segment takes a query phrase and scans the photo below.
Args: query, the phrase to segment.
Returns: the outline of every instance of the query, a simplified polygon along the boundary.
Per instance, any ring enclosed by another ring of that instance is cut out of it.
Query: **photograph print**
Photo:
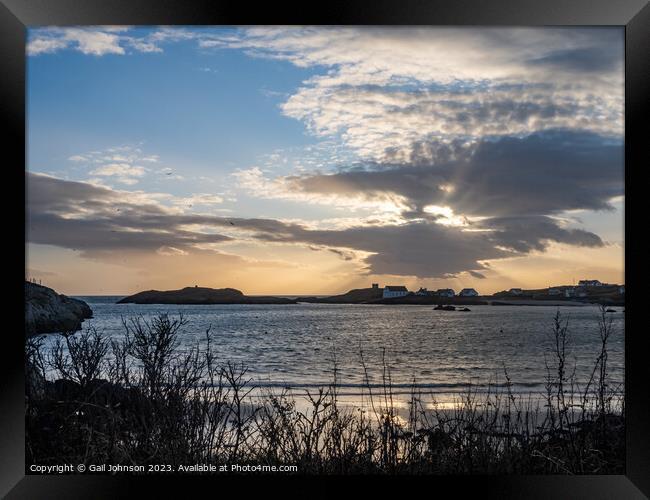
[[[26,65],[25,474],[433,474],[625,474],[624,27],[162,26],[40,26],[27,28]]]

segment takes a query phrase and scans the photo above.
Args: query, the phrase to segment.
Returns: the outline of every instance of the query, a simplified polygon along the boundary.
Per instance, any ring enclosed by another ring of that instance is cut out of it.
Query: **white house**
[[[447,297],[454,297],[456,292],[452,289],[439,289],[434,293],[438,296]]]
[[[415,294],[415,295],[422,296],[426,296],[429,294],[427,288],[423,288],[421,287]]]
[[[464,288],[459,292],[459,296],[466,297],[475,297],[479,295],[479,294],[475,289],[471,288]]]
[[[602,286],[603,284],[598,280],[580,280],[579,282],[579,286],[583,287],[587,287]]]
[[[385,286],[383,290],[383,298],[389,298],[406,296],[409,292],[405,286]]]

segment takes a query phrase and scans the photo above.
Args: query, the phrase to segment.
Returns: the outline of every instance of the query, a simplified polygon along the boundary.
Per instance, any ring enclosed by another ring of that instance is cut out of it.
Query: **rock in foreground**
[[[117,303],[152,304],[241,304],[293,304],[297,302],[291,299],[267,296],[246,296],[241,291],[230,288],[216,289],[201,287],[187,287],[179,290],[161,291],[155,290],[143,291],[122,299]]]
[[[59,294],[50,288],[25,281],[25,335],[31,335],[49,333],[73,331],[79,330],[84,319],[91,318],[93,313],[90,307],[82,300],[70,298],[64,295]]]

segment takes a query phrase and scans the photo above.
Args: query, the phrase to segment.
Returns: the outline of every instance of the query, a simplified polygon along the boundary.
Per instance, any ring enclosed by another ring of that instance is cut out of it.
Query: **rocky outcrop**
[[[179,290],[162,291],[154,290],[140,292],[122,299],[117,303],[154,304],[259,304],[296,304],[295,300],[286,298],[267,296],[246,296],[241,291],[231,288],[216,289],[201,287],[187,287]]]
[[[84,301],[67,297],[57,293],[50,288],[26,281],[25,286],[25,334],[29,336],[37,334],[75,331],[80,329],[83,320],[92,317],[92,310]]]

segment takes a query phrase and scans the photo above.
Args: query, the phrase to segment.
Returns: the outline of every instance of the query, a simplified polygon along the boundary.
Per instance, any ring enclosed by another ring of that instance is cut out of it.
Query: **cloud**
[[[187,255],[188,253],[187,251],[177,248],[169,246],[161,246],[161,247],[157,249],[156,253],[166,256],[172,256]]]
[[[110,27],[94,27],[90,28],[45,28],[33,30],[29,30],[29,40],[27,46],[27,54],[33,56],[50,53],[66,49],[72,49],[87,55],[101,56],[108,54],[125,55],[124,40],[117,30]]]
[[[406,158],[417,143],[434,141],[447,143],[459,138],[471,141],[488,136],[523,135],[549,129],[566,128],[622,137],[623,130],[623,29],[608,27],[597,28],[365,27],[257,27],[237,29],[211,28],[161,28],[116,31],[101,27],[88,28],[52,28],[30,30],[30,53],[35,54],[70,48],[91,54],[124,53],[124,47],[141,52],[162,51],[161,44],[194,41],[201,50],[239,50],[251,56],[285,61],[302,68],[311,68],[316,73],[284,100],[280,108],[285,115],[302,121],[311,133],[320,137],[335,137],[366,161],[388,162]]]
[[[542,251],[552,242],[589,247],[598,247],[604,244],[597,235],[583,230],[562,228],[557,221],[547,217],[485,219],[481,225],[479,231],[447,226],[428,221],[414,221],[410,223],[362,227],[353,227],[337,230],[308,230],[299,225],[283,224],[275,227],[268,220],[261,226],[258,221],[235,221],[238,225],[258,230],[255,237],[263,241],[301,243],[353,250],[370,254],[365,259],[367,273],[417,276],[423,278],[445,278],[465,272],[487,269],[482,261],[525,255],[533,251]]]
[[[536,66],[545,66],[556,70],[591,73],[596,72],[600,73],[607,72],[614,70],[620,65],[623,55],[620,44],[614,43],[611,45],[605,46],[558,50],[549,53],[543,56],[530,60],[529,64]]]
[[[68,160],[75,163],[75,170],[86,169],[89,176],[95,176],[88,179],[97,184],[101,184],[115,182],[126,185],[136,185],[146,174],[151,172],[152,168],[140,165],[140,163],[151,165],[160,161],[160,156],[153,154],[145,154],[139,146],[127,144],[108,148],[102,150],[86,152],[70,156]],[[169,167],[159,169],[155,172],[165,174],[173,170]],[[182,176],[173,176],[177,180],[181,180]]]
[[[144,176],[146,171],[145,167],[136,166],[126,163],[108,163],[89,172],[92,175],[107,177],[116,177],[117,181],[123,184],[132,185],[138,182],[137,178]]]
[[[217,34],[201,36],[201,46],[243,50],[251,56],[288,61],[297,66],[314,68],[318,73],[305,81],[280,107],[285,115],[303,121],[311,133],[320,137],[336,137],[352,149],[364,160],[384,162],[407,157],[418,142],[450,142],[459,138],[470,141],[489,136],[520,135],[561,128],[590,131],[606,135],[623,136],[623,32],[618,28],[401,28],[365,27],[356,28],[251,28],[221,37]]]
[[[543,216],[513,216],[509,217],[491,218],[482,220],[477,226],[490,230],[490,238],[496,245],[516,252],[527,253],[534,251],[544,251],[550,241],[583,247],[600,247],[604,245],[599,235],[580,229],[569,229],[561,227],[560,222],[552,218]]]
[[[282,181],[289,185],[288,191],[316,196],[362,197],[366,200],[396,198],[411,211],[411,217],[422,217],[427,206],[450,207],[454,213],[474,217],[554,214],[574,209],[606,210],[611,208],[610,200],[624,193],[623,158],[622,143],[592,133],[566,130],[554,130],[522,137],[504,137],[494,140],[484,140],[462,151],[441,150],[423,146],[411,155],[408,163],[391,165],[371,164],[364,167],[355,167],[332,174],[308,174],[287,177]]]
[[[595,248],[605,244],[597,234],[567,224],[561,217],[568,210],[612,210],[611,200],[623,195],[623,31],[619,28],[432,28],[424,27],[181,29],[134,30],[99,27],[30,30],[30,55],[72,50],[94,55],[161,51],[164,44],[192,41],[205,55],[213,50],[239,50],[252,57],[283,61],[313,71],[279,106],[284,115],[302,122],[310,133],[329,146],[296,165],[293,175],[273,175],[281,158],[270,155],[263,163],[234,172],[238,184],[256,197],[327,205],[355,212],[364,209],[373,211],[374,221],[350,218],[334,227],[293,221],[217,217],[211,214],[186,213],[187,206],[213,206],[224,202],[221,194],[199,193],[184,197],[117,190],[87,183],[73,183],[43,176],[29,177],[36,196],[30,196],[30,237],[38,242],[79,249],[83,255],[104,258],[115,250],[181,256],[230,242],[249,241],[320,249],[363,264],[367,273],[441,278],[465,272],[479,279],[487,261],[543,251],[552,243]],[[144,161],[159,160],[132,147],[82,154],[69,158],[98,178],[134,185],[145,174]],[[164,179],[179,178],[176,170],[157,168]]]
[[[27,46],[27,54],[33,56],[43,54],[53,53],[65,48],[69,45],[68,41],[62,38],[37,38],[30,41]]]
[[[84,162],[89,161],[89,158],[86,157],[82,155],[74,155],[68,158],[69,161],[78,162]]]
[[[384,193],[378,193],[374,196],[365,196],[365,193],[354,191],[347,192],[343,189],[319,190],[305,189],[295,182],[299,178],[292,176],[270,178],[258,167],[252,167],[248,169],[238,170],[231,175],[235,178],[238,186],[258,198],[293,200],[291,201],[333,206],[352,210],[365,209],[374,209],[383,215],[387,212],[397,213],[407,208],[401,201],[400,196],[388,192]],[[303,178],[308,179],[309,175]],[[317,173],[315,177],[320,177]]]
[[[399,91],[389,88],[333,88],[309,87],[300,89],[283,104],[282,109],[286,115],[304,121],[310,131],[319,137],[338,136],[362,158],[375,161],[388,162],[395,159],[405,159],[412,153],[416,144],[423,142],[449,143],[460,137],[467,142],[488,136],[525,135],[539,131],[558,129],[588,130],[606,135],[622,135],[622,101],[606,94],[602,96],[551,87],[543,89],[533,87],[513,88],[507,86],[500,88],[491,87],[467,91],[455,91],[448,89]]]
[[[200,193],[194,194],[188,197],[182,197],[173,199],[173,204],[177,205],[192,206],[210,206],[215,205],[222,204],[224,200],[222,196],[206,193]]]
[[[412,221],[408,223],[344,227],[340,229],[311,229],[302,224],[268,219],[227,218],[210,215],[186,214],[172,210],[141,194],[115,190],[79,182],[66,181],[43,175],[28,174],[28,242],[78,249],[84,257],[111,259],[117,252],[156,253],[162,255],[187,254],[225,242],[246,241],[319,247],[335,253],[345,260],[352,260],[361,255],[367,273],[435,277],[447,277],[469,271],[480,271],[486,268],[482,261],[510,257],[545,248],[550,241],[585,246],[599,246],[603,243],[598,236],[583,230],[562,228],[558,221],[548,217],[506,218],[485,219],[474,230],[438,224],[427,220]]]
[[[115,190],[82,182],[67,181],[36,174],[28,174],[28,242],[49,244],[80,251],[84,256],[99,257],[117,250],[154,252],[160,250],[169,252],[170,248],[185,252],[194,245],[228,241],[233,239],[226,235],[188,230],[183,226],[202,221],[200,218],[185,217],[155,201],[156,196]]]
[[[420,222],[401,225],[355,227],[339,230],[308,230],[298,227],[286,227],[283,231],[263,233],[258,235],[261,240],[277,242],[300,242],[354,250],[370,254],[365,259],[365,271],[370,274],[387,274],[437,278],[448,277],[470,269],[477,270],[485,268],[480,261],[511,256],[510,252],[496,248],[484,233],[468,233],[436,224]]]
[[[119,55],[125,55],[128,49],[143,53],[162,52],[161,48],[144,36],[128,36],[129,27],[96,26],[83,28],[72,27],[68,28],[48,27],[44,28],[30,29],[27,50],[28,55],[33,56],[53,53],[68,49],[77,51],[87,55],[102,56],[110,54]]]
[[[190,30],[178,27],[162,27],[151,29],[144,29],[131,26],[91,26],[82,28],[74,27],[59,28],[55,27],[29,28],[28,35],[27,53],[31,56],[53,53],[64,50],[74,50],[87,55],[101,56],[109,54],[124,55],[135,53],[160,53],[164,51],[161,45],[199,39],[210,31],[208,29]]]
[[[108,54],[124,54],[124,49],[119,43],[120,40],[118,35],[113,33],[95,30],[69,28],[64,31],[64,39],[75,44],[77,49],[84,54],[89,54],[98,56]]]

